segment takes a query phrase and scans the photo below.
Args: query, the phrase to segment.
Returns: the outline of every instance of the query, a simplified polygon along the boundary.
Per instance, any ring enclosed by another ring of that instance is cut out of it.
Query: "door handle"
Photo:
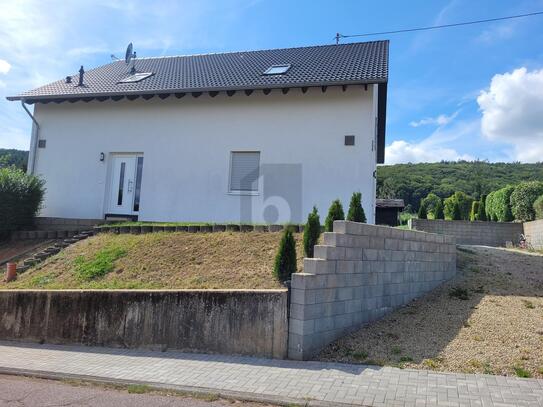
[[[130,194],[133,190],[133,182],[132,180],[128,180],[128,191]]]

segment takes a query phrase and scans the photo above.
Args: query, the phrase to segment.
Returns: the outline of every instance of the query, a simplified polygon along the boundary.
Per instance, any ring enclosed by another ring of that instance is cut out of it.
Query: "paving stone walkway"
[[[202,391],[238,398],[279,403],[295,403],[303,405],[414,406],[543,406],[543,380],[511,378],[497,376],[441,373],[384,367],[330,363],[275,360],[234,356],[191,354],[171,351],[159,352],[88,347],[27,344],[0,342],[0,373],[24,373],[47,377],[86,378],[116,383],[140,383],[186,391]]]

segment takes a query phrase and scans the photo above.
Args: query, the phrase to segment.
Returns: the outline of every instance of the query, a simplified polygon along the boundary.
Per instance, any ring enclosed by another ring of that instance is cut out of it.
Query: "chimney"
[[[79,71],[79,81],[78,86],[84,86],[84,74],[85,72],[83,67],[82,65]]]

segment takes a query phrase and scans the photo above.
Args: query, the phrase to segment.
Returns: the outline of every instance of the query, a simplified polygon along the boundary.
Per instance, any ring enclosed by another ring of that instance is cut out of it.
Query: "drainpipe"
[[[32,125],[32,131],[30,148],[29,153],[27,173],[31,175],[34,173],[36,157],[38,143],[39,131],[39,125],[37,121],[33,115],[29,110],[26,105],[24,99],[21,99],[21,105],[32,120],[33,124]]]

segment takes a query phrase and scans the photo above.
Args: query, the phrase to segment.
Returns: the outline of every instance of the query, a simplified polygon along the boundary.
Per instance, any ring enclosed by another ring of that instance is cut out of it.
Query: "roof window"
[[[281,65],[273,65],[268,68],[264,73],[264,75],[275,75],[284,74],[290,69],[291,65],[292,64],[285,64]]]
[[[154,75],[154,73],[136,73],[134,74],[129,76],[125,78],[116,83],[134,83],[139,82],[150,77]]]

